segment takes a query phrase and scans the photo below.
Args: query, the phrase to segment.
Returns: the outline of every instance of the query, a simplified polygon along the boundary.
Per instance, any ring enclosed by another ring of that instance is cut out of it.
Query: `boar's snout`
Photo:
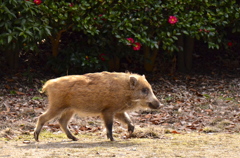
[[[158,100],[154,100],[154,101],[148,103],[148,106],[152,109],[156,109],[160,108],[161,104],[160,103]]]

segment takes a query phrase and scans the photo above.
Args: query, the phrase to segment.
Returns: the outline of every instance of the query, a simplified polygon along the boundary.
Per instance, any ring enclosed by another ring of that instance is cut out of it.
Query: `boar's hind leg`
[[[49,109],[39,117],[37,123],[36,127],[34,131],[34,137],[36,141],[40,141],[37,139],[39,138],[39,134],[44,124],[54,118],[62,112],[62,110],[50,109]]]
[[[122,113],[117,113],[115,116],[118,120],[122,122],[127,124],[128,126],[128,131],[130,134],[131,135],[133,133],[134,129],[134,127],[131,120],[129,116],[126,112]]]
[[[77,141],[78,139],[72,135],[68,128],[68,123],[72,116],[73,116],[74,112],[73,110],[68,110],[64,112],[63,113],[61,116],[59,120],[59,124],[60,124],[62,130],[64,131],[68,138],[74,140],[72,141]]]
[[[102,117],[104,121],[106,129],[107,129],[107,138],[108,138],[112,141],[114,141],[114,139],[112,135],[112,131],[113,121],[113,114],[111,112],[105,111],[106,112],[102,112]]]

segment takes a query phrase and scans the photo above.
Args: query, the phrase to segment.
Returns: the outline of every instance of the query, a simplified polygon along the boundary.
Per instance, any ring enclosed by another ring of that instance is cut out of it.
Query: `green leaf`
[[[32,32],[28,30],[26,32],[29,36],[33,36]]]
[[[169,32],[167,32],[167,36],[170,37],[171,35],[171,33]]]
[[[8,43],[10,43],[11,42],[13,37],[10,35],[8,37]]]
[[[238,19],[239,17],[239,12],[236,12],[235,14],[235,18]]]
[[[50,32],[49,28],[45,27],[45,31],[46,31],[48,36],[51,36],[51,32]]]
[[[173,36],[171,37],[175,40],[178,40],[177,36]]]
[[[157,48],[158,50],[159,46],[158,43],[154,43],[155,48]]]
[[[16,18],[16,15],[9,10],[4,4],[3,6],[4,10],[10,15],[15,18]]]
[[[40,97],[36,97],[36,96],[31,99],[33,100],[39,100],[44,99]]]
[[[183,33],[187,35],[189,35],[189,32],[185,30],[183,30]]]
[[[15,95],[13,94],[17,94],[16,91],[12,90],[11,89],[10,94]]]

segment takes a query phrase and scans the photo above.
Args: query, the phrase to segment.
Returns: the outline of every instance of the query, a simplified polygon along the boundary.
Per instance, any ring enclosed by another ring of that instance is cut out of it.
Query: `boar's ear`
[[[137,78],[133,76],[130,76],[130,89],[134,89],[136,87],[137,83]]]
[[[142,75],[143,78],[146,79],[145,75]]]

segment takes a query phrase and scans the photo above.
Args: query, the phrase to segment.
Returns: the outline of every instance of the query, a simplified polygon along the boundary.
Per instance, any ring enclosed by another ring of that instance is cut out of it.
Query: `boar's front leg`
[[[130,137],[134,130],[134,127],[131,120],[129,116],[126,112],[123,113],[117,113],[115,116],[118,120],[122,122],[127,124],[128,126],[128,131],[130,135]]]
[[[113,121],[113,113],[109,111],[106,111],[102,112],[102,117],[104,121],[106,129],[107,129],[107,138],[108,138],[112,141],[114,141],[114,139],[112,135],[112,131]]]
[[[59,125],[60,123],[61,128],[65,133],[69,139],[72,139],[73,141],[77,141],[78,139],[72,135],[68,128],[68,123],[72,116],[73,116],[74,112],[74,110],[66,110],[68,111],[64,111],[59,120]]]

